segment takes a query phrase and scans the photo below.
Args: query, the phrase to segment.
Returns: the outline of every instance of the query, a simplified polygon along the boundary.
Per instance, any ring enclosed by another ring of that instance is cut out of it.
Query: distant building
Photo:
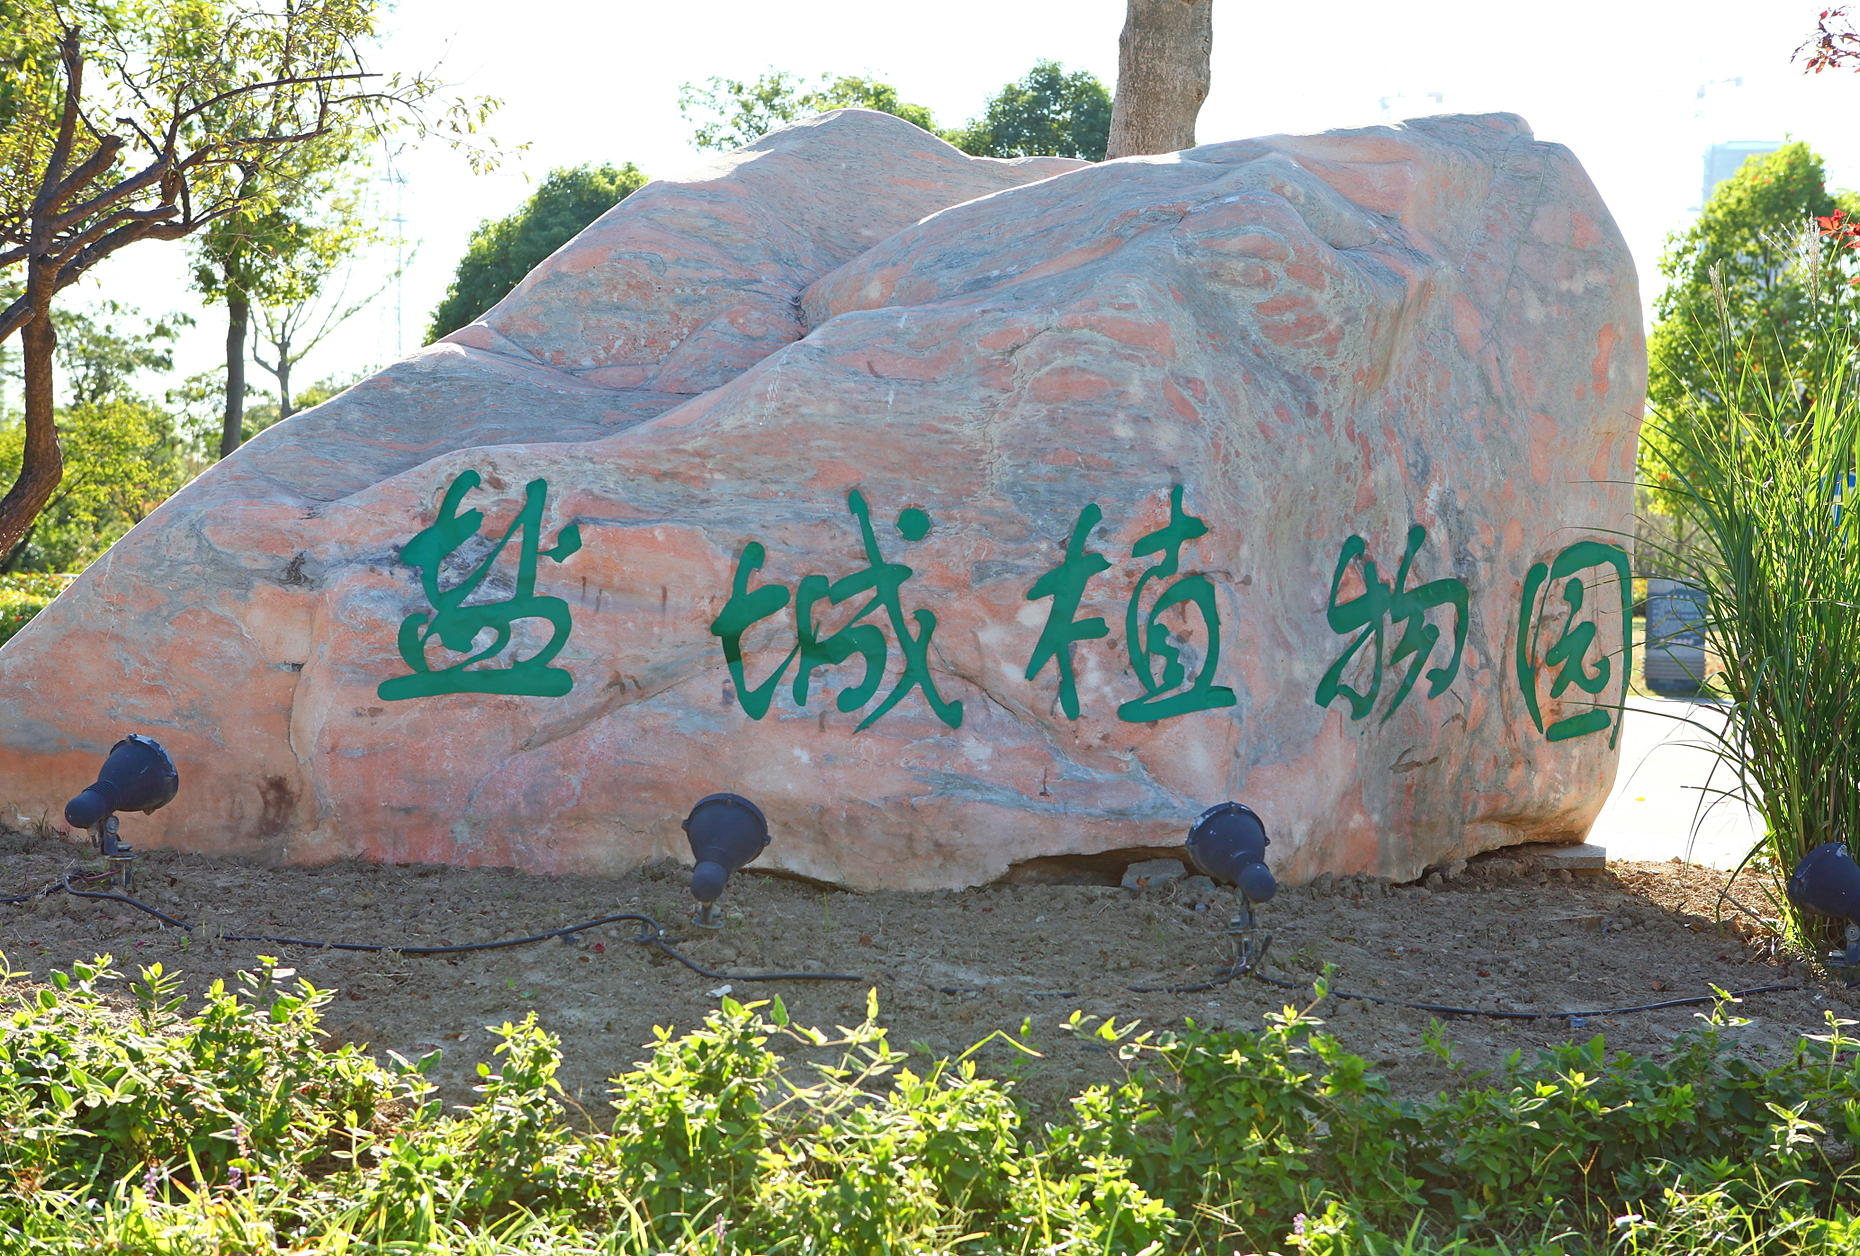
[[[1443,111],[1445,94],[1441,92],[1402,92],[1378,98],[1379,119],[1384,122],[1399,121],[1410,118],[1437,114]]]
[[[1704,155],[1703,189],[1700,204],[1701,208],[1708,201],[1717,187],[1736,173],[1750,156],[1772,153],[1784,146],[1781,141],[1731,141],[1712,145]]]

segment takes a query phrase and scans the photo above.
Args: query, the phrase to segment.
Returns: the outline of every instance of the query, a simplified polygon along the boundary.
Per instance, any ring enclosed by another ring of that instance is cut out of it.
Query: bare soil
[[[137,897],[197,927],[187,934],[124,905],[56,893],[0,909],[0,950],[24,982],[105,951],[127,972],[155,961],[182,972],[194,994],[274,954],[318,987],[339,991],[324,1020],[334,1039],[410,1056],[444,1052],[432,1075],[452,1102],[469,1102],[477,1062],[491,1059],[491,1027],[531,1012],[563,1041],[561,1082],[577,1101],[597,1113],[608,1079],[644,1057],[654,1026],[697,1027],[727,990],[738,1000],[779,996],[799,1024],[849,1026],[862,1018],[869,988],[895,1046],[938,1056],[962,1051],[996,1030],[1022,1036],[1042,1054],[1030,1058],[997,1041],[977,1056],[985,1071],[1015,1077],[1037,1115],[1056,1116],[1083,1085],[1117,1077],[1122,1066],[1060,1026],[1075,1009],[1152,1029],[1197,1024],[1253,1028],[1288,1001],[1309,1002],[1308,984],[1328,963],[1337,988],[1385,998],[1484,1010],[1605,1010],[1727,990],[1791,983],[1800,989],[1751,996],[1737,1010],[1750,1024],[1729,1031],[1739,1051],[1778,1060],[1803,1033],[1822,1032],[1828,1010],[1853,1017],[1860,998],[1790,959],[1761,920],[1769,911],[1764,879],[1748,872],[1720,899],[1726,876],[1680,864],[1611,864],[1604,874],[1543,873],[1528,855],[1480,857],[1458,877],[1431,889],[1351,877],[1283,891],[1260,912],[1275,937],[1268,972],[1308,986],[1301,996],[1248,979],[1198,993],[1135,992],[1131,987],[1208,980],[1225,964],[1233,893],[1198,879],[1133,892],[1112,885],[996,885],[957,893],[845,893],[772,876],[739,874],[724,894],[727,927],[711,933],[686,924],[693,906],[683,871],[667,864],[613,879],[538,876],[503,870],[342,864],[322,868],[274,868],[224,858],[144,851],[137,863]],[[1349,1049],[1368,1057],[1401,1093],[1423,1095],[1497,1066],[1512,1052],[1604,1033],[1611,1046],[1657,1057],[1696,1022],[1693,1008],[1523,1022],[1448,1016],[1453,1069],[1425,1047],[1426,1011],[1331,999],[1317,1012]],[[859,973],[863,980],[758,982],[703,976],[630,941],[636,926],[609,925],[572,938],[443,958],[228,942],[213,935],[246,932],[340,941],[454,945],[546,931],[586,919],[632,910],[662,920],[701,965],[730,974],[786,969]],[[54,835],[0,835],[0,897],[58,881],[89,852]]]

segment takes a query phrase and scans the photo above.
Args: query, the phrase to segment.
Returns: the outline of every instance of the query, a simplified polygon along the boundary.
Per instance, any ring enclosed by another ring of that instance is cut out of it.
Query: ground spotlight
[[[1239,889],[1243,900],[1247,905],[1268,902],[1277,891],[1276,880],[1265,863],[1265,849],[1270,840],[1258,815],[1243,804],[1229,801],[1210,808],[1199,817],[1191,828],[1186,841],[1188,851],[1197,868],[1213,879],[1233,882]]]
[[[1237,911],[1230,920],[1227,935],[1234,952],[1229,966],[1210,981],[1185,985],[1131,988],[1140,991],[1188,992],[1213,989],[1263,965],[1273,936],[1257,927],[1253,907],[1268,901],[1276,894],[1277,882],[1263,860],[1269,840],[1260,817],[1245,805],[1230,800],[1207,809],[1192,825],[1186,839],[1187,852],[1197,868],[1212,879],[1231,882],[1239,888]]]
[[[730,876],[759,855],[769,842],[768,826],[762,811],[752,802],[736,794],[722,793],[707,796],[698,802],[681,825],[687,835],[695,863],[689,888],[701,905],[692,923],[708,928],[721,928],[722,922],[715,905]]]
[[[1816,847],[1803,857],[1786,883],[1786,891],[1791,901],[1804,910],[1845,921],[1846,950],[1829,958],[1842,966],[1860,968],[1860,869],[1843,843],[1831,842]]]
[[[178,773],[172,759],[156,740],[132,733],[113,746],[95,782],[69,801],[64,812],[67,824],[90,831],[93,842],[109,861],[111,872],[119,876],[124,894],[133,891],[132,850],[118,835],[117,811],[141,811],[149,814],[172,801],[178,790]]]

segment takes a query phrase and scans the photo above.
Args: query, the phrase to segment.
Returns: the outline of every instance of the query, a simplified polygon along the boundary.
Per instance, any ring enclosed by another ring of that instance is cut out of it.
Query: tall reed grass
[[[1797,943],[1818,942],[1826,930],[1801,917],[1781,892],[1781,883],[1803,854],[1826,841],[1860,841],[1860,492],[1851,487],[1860,448],[1860,329],[1830,322],[1782,381],[1754,369],[1721,311],[1720,326],[1701,329],[1694,345],[1709,364],[1713,395],[1698,399],[1678,412],[1650,416],[1648,450],[1660,494],[1690,527],[1690,544],[1641,554],[1643,569],[1661,568],[1703,589],[1707,600],[1707,634],[1723,665],[1706,690],[1727,707],[1723,726],[1701,721],[1696,725],[1714,739],[1722,770],[1720,796],[1746,802],[1761,816],[1766,832],[1751,857],[1777,879],[1776,905]]]

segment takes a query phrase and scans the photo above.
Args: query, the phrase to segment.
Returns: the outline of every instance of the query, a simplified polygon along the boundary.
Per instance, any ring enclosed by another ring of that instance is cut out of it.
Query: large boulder
[[[347,857],[610,871],[682,850],[678,820],[700,795],[730,789],[760,802],[776,835],[763,864],[850,886],[972,885],[1041,859],[1173,846],[1208,804],[1238,797],[1265,816],[1281,876],[1364,870],[1401,877],[1496,844],[1581,837],[1611,786],[1625,679],[1626,528],[1645,365],[1635,274],[1620,235],[1574,157],[1507,115],[1432,118],[1365,130],[1255,139],[1103,164],[972,159],[893,117],[841,110],[774,134],[682,182],[649,184],[555,254],[482,321],[258,438],[157,510],[0,652],[0,801],[54,817],[123,732],[154,734],[176,755],[184,784],[173,805],[123,826],[131,841],[308,861]]]

